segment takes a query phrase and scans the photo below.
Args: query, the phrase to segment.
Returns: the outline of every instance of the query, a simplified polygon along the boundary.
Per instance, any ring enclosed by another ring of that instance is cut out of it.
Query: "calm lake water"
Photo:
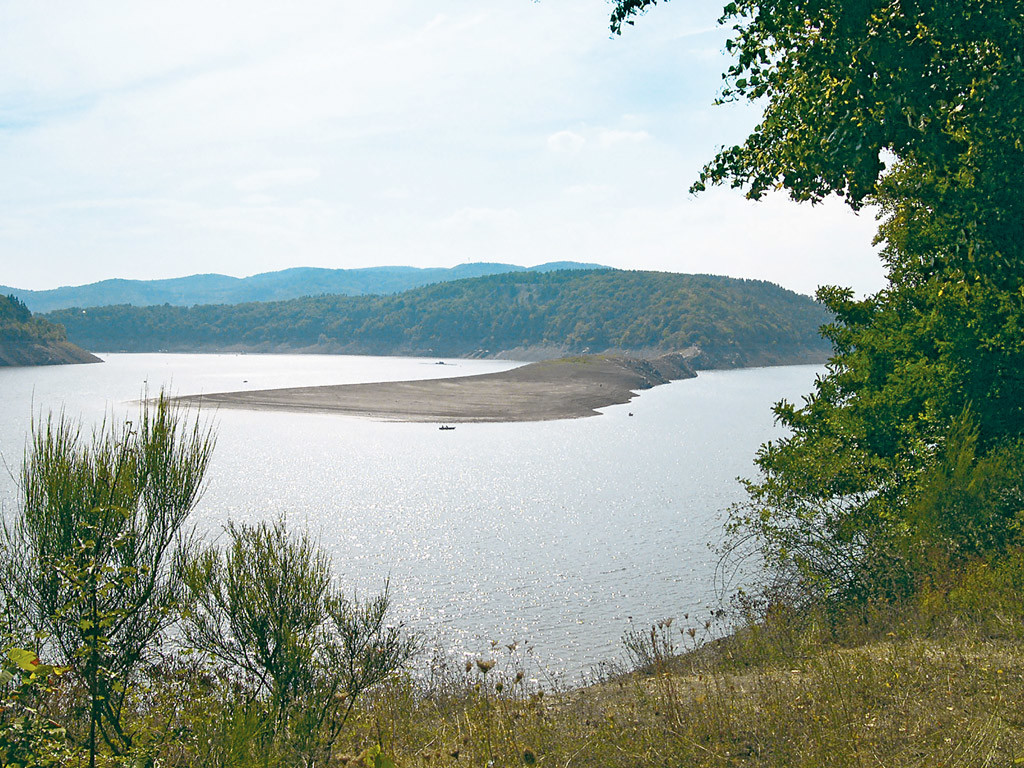
[[[735,477],[751,474],[751,459],[760,443],[778,434],[769,407],[782,396],[796,400],[811,389],[817,366],[797,366],[700,373],[699,378],[657,387],[594,418],[517,424],[460,424],[455,431],[438,431],[437,425],[378,422],[344,416],[223,410],[211,414],[219,437],[207,488],[193,520],[210,540],[219,536],[224,522],[284,519],[315,534],[331,555],[337,574],[348,589],[370,595],[390,577],[396,615],[452,654],[487,654],[493,642],[531,647],[535,673],[575,677],[598,662],[620,656],[622,633],[667,617],[701,622],[715,606],[713,545],[721,541],[724,510],[743,495]],[[164,386],[175,394],[464,375],[506,370],[516,362],[480,361],[338,356],[109,354],[101,365],[0,369],[0,454],[7,469],[0,478],[0,504],[6,514],[17,505],[17,474],[32,416],[62,409],[89,428],[106,418],[131,418],[144,387],[154,393]]]

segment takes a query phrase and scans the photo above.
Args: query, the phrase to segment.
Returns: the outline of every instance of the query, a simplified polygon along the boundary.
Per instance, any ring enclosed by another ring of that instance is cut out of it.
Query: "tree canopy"
[[[1024,417],[1024,3],[1019,0],[925,0],[740,0],[726,4],[720,22],[733,28],[725,47],[734,59],[725,73],[720,102],[747,99],[763,105],[762,119],[743,144],[724,148],[705,166],[693,189],[728,182],[755,199],[778,188],[797,200],[817,201],[834,193],[854,207],[876,205],[888,283],[878,294],[861,299],[841,287],[822,287],[818,296],[837,316],[825,332],[834,349],[827,371],[802,406],[782,402],[775,411],[791,435],[762,447],[757,460],[762,477],[749,484],[750,503],[734,515],[734,532],[752,534],[775,569],[816,595],[871,592],[901,569],[911,582],[921,578],[922,551],[947,558],[991,553],[1019,542],[1022,501],[1020,465]],[[616,33],[657,0],[620,0],[611,19]]]
[[[797,200],[818,200],[831,193],[845,195],[855,207],[876,192],[876,184],[886,168],[886,154],[942,173],[949,182],[971,183],[964,170],[986,163],[1005,153],[1020,153],[1022,99],[1024,95],[1021,60],[1024,43],[1024,5],[1018,0],[937,0],[909,3],[898,0],[739,0],[726,4],[719,22],[731,26],[733,34],[725,44],[734,61],[724,74],[721,102],[743,99],[765,104],[762,119],[743,145],[725,147],[705,168],[696,186],[729,180],[755,198],[774,188],[783,187]],[[616,32],[658,0],[619,0],[611,19]]]
[[[65,341],[66,337],[64,329],[39,318],[34,318],[25,304],[13,295],[4,296],[0,294],[0,341],[31,341],[35,342],[58,341]]]

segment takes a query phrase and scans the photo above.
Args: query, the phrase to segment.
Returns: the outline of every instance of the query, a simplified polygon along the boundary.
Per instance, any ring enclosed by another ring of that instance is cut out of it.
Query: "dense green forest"
[[[418,354],[444,356],[519,354],[529,356],[614,350],[665,352],[699,346],[702,367],[779,363],[823,359],[828,348],[816,331],[830,317],[815,301],[768,283],[704,275],[596,270],[541,273],[519,272],[437,284],[395,295],[358,297],[320,296],[281,302],[184,307],[141,307],[123,306],[55,311],[46,316],[66,326],[71,339],[95,349],[111,351],[316,350],[364,354]]]
[[[6,341],[66,341],[65,330],[60,326],[43,319],[33,317],[27,306],[12,294],[11,296],[0,296],[0,336]]]
[[[448,268],[420,268],[408,266],[388,266],[348,269],[298,267],[239,278],[220,274],[202,274],[170,279],[150,280],[111,279],[89,284],[36,291],[0,286],[0,292],[14,294],[33,311],[42,312],[71,307],[84,308],[120,304],[143,306],[165,304],[188,306],[199,304],[233,304],[261,301],[277,301],[311,295],[329,294],[360,295],[395,293],[434,283],[518,271],[545,272],[558,270],[600,268],[600,265],[574,262],[552,262],[528,268],[510,264],[475,262]]]
[[[68,342],[65,330],[62,326],[32,315],[26,305],[14,296],[0,296],[0,366],[49,364],[96,361],[97,359]]]

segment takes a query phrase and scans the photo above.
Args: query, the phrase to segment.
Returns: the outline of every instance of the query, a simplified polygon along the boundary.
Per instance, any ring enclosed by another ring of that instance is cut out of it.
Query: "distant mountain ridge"
[[[823,306],[810,298],[766,282],[716,276],[603,269],[590,271],[512,272],[434,284],[391,295],[359,296],[324,295],[282,301],[228,305],[131,307],[127,305],[53,311],[45,317],[66,327],[70,340],[96,350],[140,352],[300,352],[451,357],[490,356],[534,360],[580,354],[611,352],[643,357],[696,348],[701,352],[694,365],[703,368],[819,362],[826,360],[831,345],[819,336],[817,328],[833,319]]]
[[[348,295],[368,295],[391,294],[435,283],[512,272],[546,272],[570,269],[600,269],[601,265],[564,261],[528,267],[499,263],[467,263],[448,268],[421,268],[406,266],[392,266],[346,269],[299,267],[238,278],[219,274],[198,274],[185,277],[156,280],[111,279],[89,284],[37,291],[0,286],[0,294],[17,296],[33,313],[73,307],[86,308],[113,305],[153,306],[167,304],[178,306],[276,301],[327,294]]]

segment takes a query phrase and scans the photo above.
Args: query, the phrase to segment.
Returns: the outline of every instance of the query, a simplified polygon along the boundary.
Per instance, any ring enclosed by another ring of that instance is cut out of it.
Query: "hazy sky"
[[[758,115],[750,106],[712,107],[726,61],[716,20],[718,3],[683,0],[661,5],[618,39],[608,35],[609,5],[601,0],[397,0],[203,1],[106,0],[93,3],[35,0],[0,4],[0,284],[39,289],[119,277],[150,279],[212,271],[239,276],[297,266],[344,268],[393,264],[449,266],[468,261],[497,261],[528,265],[557,260],[591,261],[617,267],[764,278],[807,294],[823,283],[851,285],[861,294],[881,287],[882,274],[871,240],[876,225],[870,212],[855,216],[837,202],[801,207],[780,197],[756,204],[727,189],[691,197],[686,189],[718,146],[740,142]]]

